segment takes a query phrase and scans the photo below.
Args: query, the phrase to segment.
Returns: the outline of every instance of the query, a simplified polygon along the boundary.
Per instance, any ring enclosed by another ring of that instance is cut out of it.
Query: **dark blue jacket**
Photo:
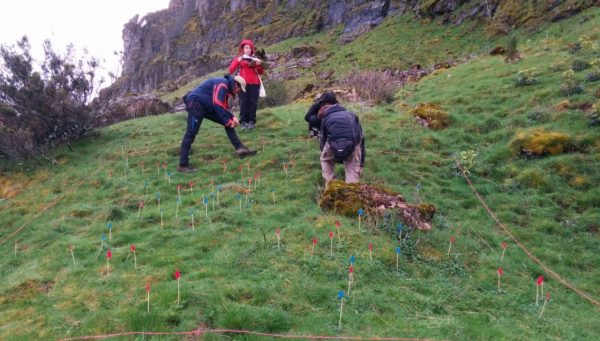
[[[228,75],[224,77],[212,78],[207,80],[191,91],[186,94],[183,99],[187,110],[192,110],[196,112],[201,111],[203,116],[215,122],[226,126],[234,116],[229,110],[228,104],[229,98],[233,96],[234,80],[232,76]]]
[[[352,112],[348,111],[339,104],[336,104],[329,107],[323,114],[321,118],[321,134],[320,145],[322,150],[326,142],[329,142],[333,140],[344,139],[353,140],[355,144],[361,143],[361,149],[362,153],[361,162],[361,166],[364,166],[364,161],[366,156],[365,149],[365,142],[361,125],[358,117]]]

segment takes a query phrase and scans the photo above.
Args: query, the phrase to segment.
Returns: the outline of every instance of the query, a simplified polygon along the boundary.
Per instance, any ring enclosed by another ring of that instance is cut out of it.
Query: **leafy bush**
[[[288,92],[283,82],[269,80],[265,80],[264,85],[267,95],[266,97],[259,100],[259,108],[273,107],[282,105],[287,103],[288,99]]]
[[[571,69],[576,72],[578,72],[589,68],[590,66],[590,65],[587,61],[578,59],[572,62]]]
[[[525,86],[534,85],[538,83],[537,77],[538,73],[535,68],[529,68],[531,69],[522,70],[518,72],[518,76],[515,82],[516,87],[517,86]]]
[[[583,88],[578,84],[574,78],[574,71],[572,70],[568,70],[563,73],[563,82],[561,86],[561,93],[566,96],[570,96],[574,94],[578,94],[583,92]]]
[[[400,86],[400,82],[389,72],[377,71],[369,70],[371,71],[363,71],[352,73],[341,81],[342,84],[356,89],[357,92],[360,96],[369,100],[374,100],[377,104],[386,103],[390,103],[394,101],[394,98]]]
[[[100,65],[95,58],[75,60],[73,46],[68,46],[64,56],[55,53],[49,41],[44,42],[45,59],[40,66],[40,71],[34,69],[33,62],[30,52],[31,48],[26,36],[17,43],[18,51],[12,46],[1,45],[0,52],[3,62],[3,67],[0,71],[0,155],[17,160],[42,156],[46,148],[74,141],[88,133],[94,126],[88,103],[94,88],[95,69]]]
[[[596,102],[592,107],[592,110],[586,115],[588,120],[588,125],[591,126],[600,126],[600,102]]]
[[[478,154],[475,150],[465,150],[467,151],[462,151],[458,154],[457,161],[460,165],[466,174],[469,175],[473,169],[476,165],[476,162]]]

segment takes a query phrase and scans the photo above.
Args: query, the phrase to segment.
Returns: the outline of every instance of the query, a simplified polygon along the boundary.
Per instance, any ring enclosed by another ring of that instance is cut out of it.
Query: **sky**
[[[123,50],[122,30],[125,23],[137,14],[141,17],[149,13],[168,8],[169,0],[0,0],[0,45],[14,45],[24,34],[29,38],[32,49],[33,58],[37,60],[43,60],[43,41],[49,39],[52,43],[53,49],[58,52],[64,52],[67,45],[72,42],[79,56],[83,55],[83,50],[87,49],[90,55],[99,58],[104,69],[98,71],[107,78],[108,72],[120,73],[119,58],[114,52]]]

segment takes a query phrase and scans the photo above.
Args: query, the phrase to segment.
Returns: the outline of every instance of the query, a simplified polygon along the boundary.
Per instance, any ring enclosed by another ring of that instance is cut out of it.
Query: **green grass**
[[[357,220],[321,211],[316,203],[322,184],[317,143],[305,139],[304,105],[291,105],[259,111],[257,130],[239,133],[244,143],[259,150],[257,157],[237,161],[221,127],[205,121],[193,146],[192,163],[201,168],[197,175],[174,174],[170,185],[155,164],[165,162],[173,173],[185,124],[184,113],[133,120],[102,129],[98,134],[53,154],[58,163],[52,166],[8,165],[7,179],[17,181],[25,174],[31,181],[19,195],[0,201],[0,241],[22,226],[22,231],[0,245],[0,340],[47,339],[132,331],[189,331],[198,328],[227,328],[296,335],[345,335],[450,339],[546,339],[595,340],[600,333],[597,308],[546,274],[501,232],[453,167],[453,155],[472,148],[479,153],[470,179],[498,217],[535,256],[567,280],[596,299],[600,298],[599,246],[600,190],[600,130],[587,126],[583,112],[575,110],[557,111],[555,105],[566,98],[559,93],[562,71],[554,71],[550,65],[578,57],[566,53],[565,46],[583,34],[600,36],[597,8],[569,21],[549,26],[547,32],[532,33],[519,45],[525,59],[515,64],[505,64],[500,57],[480,57],[406,87],[413,94],[404,101],[410,105],[433,100],[450,113],[453,124],[446,130],[436,132],[418,126],[400,105],[374,107],[347,105],[360,115],[367,138],[367,161],[363,181],[384,185],[404,195],[409,203],[416,200],[416,185],[421,183],[420,197],[438,208],[431,232],[416,232],[401,244],[400,268],[396,271],[396,221],[379,219],[377,226],[371,219],[366,230],[358,231]],[[508,145],[517,130],[537,127],[564,132],[579,138],[586,147],[577,152],[528,160],[512,153]],[[261,184],[247,196],[243,195],[241,213],[234,183],[241,183],[239,168],[249,162],[251,173],[262,172]],[[347,289],[348,258],[356,255],[355,282],[344,310],[342,331],[338,331],[339,303],[336,292]],[[553,294],[541,319],[535,301],[535,279],[542,273],[546,278],[545,288]],[[518,71],[533,67],[540,71],[539,84],[522,88],[514,85]],[[207,219],[201,195],[210,196],[212,178],[215,185],[225,185],[214,211],[210,199]],[[342,222],[342,241],[334,240],[334,256],[330,258],[328,234],[337,219]],[[593,102],[600,85],[588,83],[584,94],[570,97],[571,102]],[[184,191],[178,219],[174,219],[178,184],[186,185],[195,180],[194,192]],[[181,269],[181,305],[176,305],[177,285],[172,273]],[[146,314],[145,282],[151,281],[151,313]],[[206,335],[210,339],[259,339],[255,336]],[[100,250],[100,237],[113,224],[112,239]],[[110,278],[105,273],[107,246],[113,251]],[[160,192],[165,224],[162,230],[155,193]],[[501,290],[497,289],[496,269],[501,265],[505,269]],[[530,120],[531,110],[546,112],[546,120]],[[128,249],[132,243],[137,247],[138,272]],[[310,240],[315,235],[319,240],[314,257],[310,257]],[[499,263],[502,241],[510,243],[503,263]],[[447,256],[449,236],[457,237],[451,255]],[[293,161],[287,182],[282,163]],[[282,228],[281,250],[277,246],[275,228]],[[368,243],[374,243],[373,263],[369,261]],[[191,230],[190,208],[194,209],[195,231]],[[68,247],[73,244],[76,266],[72,262]],[[147,204],[137,219],[139,201]],[[223,176],[222,160],[228,160],[227,171]],[[585,186],[574,180],[581,176]],[[150,186],[145,196],[144,181]],[[139,164],[145,162],[144,176]],[[582,80],[585,71],[575,74]]]

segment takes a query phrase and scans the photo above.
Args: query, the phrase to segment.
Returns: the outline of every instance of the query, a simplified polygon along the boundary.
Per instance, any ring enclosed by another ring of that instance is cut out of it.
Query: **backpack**
[[[355,142],[351,139],[347,139],[344,138],[340,139],[329,141],[329,143],[334,160],[334,162],[338,163],[342,163],[351,156],[355,148]]]

